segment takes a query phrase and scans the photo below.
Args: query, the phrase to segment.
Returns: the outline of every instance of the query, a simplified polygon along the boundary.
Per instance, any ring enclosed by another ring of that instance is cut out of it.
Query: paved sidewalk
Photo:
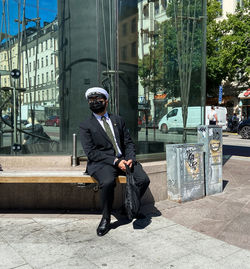
[[[144,221],[135,221],[131,223],[119,223],[121,226],[116,227],[117,221],[113,219],[114,227],[105,237],[96,237],[96,227],[99,221],[99,216],[87,215],[27,215],[9,215],[1,216],[0,221],[1,228],[0,237],[0,269],[17,268],[21,269],[42,268],[51,269],[84,268],[88,269],[97,268],[130,268],[199,268],[250,268],[250,252],[184,227],[162,216],[153,217],[149,226],[150,216]]]
[[[96,236],[96,228],[100,220],[100,216],[93,214],[65,214],[61,213],[53,214],[9,214],[0,213],[0,269],[21,269],[42,268],[51,269],[84,268],[88,269],[95,268],[174,268],[189,269],[210,268],[214,269],[229,268],[241,269],[250,268],[250,231],[249,227],[250,219],[250,158],[244,157],[229,157],[223,167],[224,189],[223,193],[211,196],[195,201],[179,204],[168,201],[159,202],[154,205],[148,205],[143,208],[147,216],[146,220],[139,220],[129,223],[116,214],[112,221],[112,228],[108,234],[101,238]]]

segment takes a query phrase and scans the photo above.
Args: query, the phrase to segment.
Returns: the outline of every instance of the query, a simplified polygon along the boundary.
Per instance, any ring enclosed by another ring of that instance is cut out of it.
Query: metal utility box
[[[223,181],[222,178],[222,165],[223,161],[222,154],[222,128],[218,126],[214,125],[202,125],[198,127],[198,142],[204,144],[205,158],[205,189],[206,195],[210,195],[222,192]]]
[[[180,144],[166,145],[167,172],[168,198],[173,201],[179,202],[183,202],[198,199],[204,197],[204,177],[203,144],[195,144]]]

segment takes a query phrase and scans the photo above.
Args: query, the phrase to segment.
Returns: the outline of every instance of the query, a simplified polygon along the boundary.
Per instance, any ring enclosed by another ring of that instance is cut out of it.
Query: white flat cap
[[[87,100],[88,98],[88,96],[94,94],[101,94],[105,95],[107,100],[109,99],[109,95],[107,91],[105,89],[98,87],[94,87],[90,88],[86,91],[85,96]]]

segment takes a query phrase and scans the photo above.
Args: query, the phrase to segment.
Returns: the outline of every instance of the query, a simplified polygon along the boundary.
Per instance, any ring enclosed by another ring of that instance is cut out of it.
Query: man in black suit
[[[115,179],[120,174],[125,174],[126,169],[125,165],[128,165],[133,171],[136,184],[140,191],[140,196],[142,197],[146,190],[150,182],[148,177],[140,164],[136,161],[135,146],[125,125],[124,121],[121,117],[107,113],[107,110],[109,95],[106,90],[98,87],[87,89],[85,95],[92,113],[91,117],[80,124],[80,132],[81,142],[85,153],[88,159],[87,166],[87,172],[97,180],[101,190],[102,214],[102,218],[97,230],[97,235],[102,236],[107,233],[109,229],[111,212],[114,195]]]

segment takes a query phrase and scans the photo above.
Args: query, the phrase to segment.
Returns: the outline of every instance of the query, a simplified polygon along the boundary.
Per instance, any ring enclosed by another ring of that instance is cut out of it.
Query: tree
[[[150,35],[156,37],[150,47],[150,54],[143,57],[139,64],[139,75],[143,86],[148,88],[149,91],[156,92],[157,86],[166,91],[168,98],[177,97],[181,99],[183,122],[184,131],[183,134],[183,142],[186,142],[186,127],[188,112],[188,106],[200,104],[202,88],[201,74],[202,70],[202,46],[203,42],[202,27],[204,25],[203,14],[203,3],[206,1],[190,0],[169,0],[166,12],[166,20],[159,25],[157,33]]]
[[[250,38],[249,34],[250,30],[250,19],[249,15],[250,7],[250,0],[243,1],[243,7],[238,6],[235,13],[227,15],[227,20],[217,21],[216,20],[221,14],[220,3],[216,0],[208,0],[207,13],[208,17],[207,34],[207,93],[213,96],[218,94],[218,88],[221,84],[222,80],[229,82],[227,83],[237,82],[239,86],[246,82],[249,86],[250,68],[250,58],[249,54],[250,44]]]

